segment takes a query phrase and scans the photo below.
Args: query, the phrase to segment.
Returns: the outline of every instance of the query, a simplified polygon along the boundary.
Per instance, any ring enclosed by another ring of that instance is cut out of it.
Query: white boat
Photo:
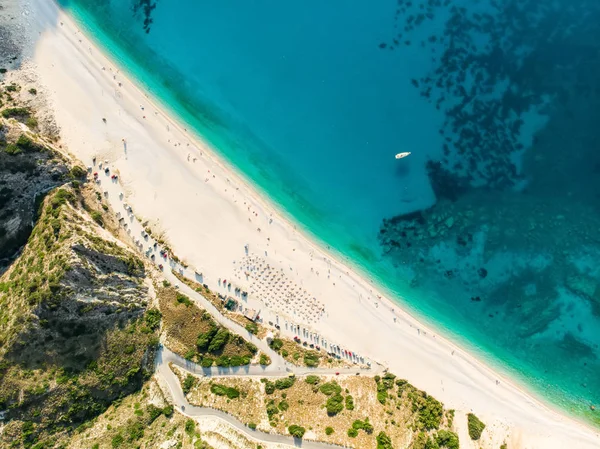
[[[396,154],[395,158],[397,159],[401,159],[406,157],[410,155],[412,153],[410,152],[404,152]]]

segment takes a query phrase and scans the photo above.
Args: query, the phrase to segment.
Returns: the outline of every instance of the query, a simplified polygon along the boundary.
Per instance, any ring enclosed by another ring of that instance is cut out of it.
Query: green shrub
[[[17,145],[13,144],[8,144],[5,148],[4,152],[10,155],[16,155],[21,153],[22,152],[20,148]]]
[[[347,410],[354,410],[354,403],[353,398],[351,395],[347,395],[345,398],[345,406]]]
[[[50,201],[50,205],[52,209],[57,209],[68,201],[70,202],[74,200],[74,195],[70,191],[60,188],[56,192],[52,197]]]
[[[283,347],[283,342],[282,340],[278,338],[275,338],[271,341],[270,346],[273,350],[278,351]]]
[[[121,433],[119,433],[113,437],[111,443],[112,447],[115,448],[115,449],[120,447],[124,441],[124,439]]]
[[[274,400],[270,400],[267,405],[266,410],[266,412],[270,421],[278,414],[280,410],[279,409],[275,404]]]
[[[259,329],[257,324],[253,322],[250,322],[246,324],[245,329],[249,332],[255,335],[258,334]]]
[[[248,427],[253,430],[256,430],[257,426],[256,424],[251,422],[252,423],[248,423]]]
[[[101,226],[103,226],[103,218],[101,213],[97,211],[92,211],[90,215],[93,220],[98,224]]]
[[[274,393],[276,388],[274,383],[269,381],[266,381],[265,384],[265,393],[268,394],[272,394]]]
[[[148,415],[148,425],[152,424],[162,413],[162,409],[157,407],[152,404],[150,404],[146,409],[146,411]]]
[[[339,394],[342,390],[340,386],[334,381],[333,381],[322,384],[319,389],[322,393],[328,396],[330,396],[334,394]]]
[[[188,374],[184,380],[182,384],[182,389],[184,394],[188,394],[189,392],[195,384],[196,381],[193,375]]]
[[[328,427],[325,428],[325,434],[329,436],[330,435],[334,433],[334,429],[333,428],[328,426]]]
[[[328,398],[326,404],[326,408],[328,415],[333,416],[339,413],[343,410],[344,406],[343,400],[344,402],[343,396],[337,393]]]
[[[221,396],[226,396],[230,399],[234,399],[239,398],[240,394],[239,390],[233,387],[228,387],[224,385],[213,383],[211,386],[211,392],[216,395]]]
[[[306,352],[304,356],[304,364],[309,367],[317,367],[319,364],[320,359],[319,355],[315,352]]]
[[[311,385],[315,385],[320,381],[320,377],[316,375],[309,375],[305,378],[305,382]]]
[[[302,438],[307,430],[305,428],[297,425],[290,425],[288,428],[289,433],[295,438]]]
[[[174,410],[172,405],[167,405],[162,409],[162,413],[168,418],[170,418],[173,414]]]
[[[176,294],[176,300],[178,303],[186,305],[186,307],[191,307],[193,304],[191,300],[185,295],[182,294],[178,292]]]
[[[347,434],[349,437],[354,438],[358,435],[358,431],[356,429],[352,428],[350,428],[349,430],[348,428]]]
[[[411,399],[413,412],[418,413],[418,420],[419,428],[426,430],[438,429],[441,423],[443,415],[443,405],[437,400],[426,393],[421,391],[408,394],[410,399]]]
[[[28,117],[25,121],[26,126],[30,128],[30,129],[34,129],[37,128],[38,124],[39,124],[37,119],[34,117]]]
[[[159,310],[155,308],[150,308],[152,309],[148,309],[146,313],[144,318],[146,324],[150,329],[155,330],[160,326],[160,323],[162,315],[160,311]]]
[[[393,388],[394,384],[394,379],[397,377],[393,374],[389,372],[385,374],[381,380],[381,381],[387,390]]]
[[[17,138],[16,144],[19,148],[27,152],[32,152],[39,151],[41,147],[32,140],[31,138],[24,134],[21,134],[18,139]]]
[[[192,436],[195,430],[195,421],[192,419],[187,419],[185,425],[185,431],[188,435]]]
[[[368,418],[364,418],[366,419],[363,421],[359,420],[355,420],[352,425],[352,428],[358,431],[359,430],[363,430],[367,433],[370,434],[372,433],[374,429]]]
[[[269,365],[271,361],[270,362],[270,358],[266,355],[267,354],[261,353],[259,361],[259,364],[265,366],[265,365]]]
[[[30,88],[28,91],[29,93],[33,95],[37,95],[37,90],[34,88]]]
[[[230,333],[227,329],[223,327],[224,328],[220,328],[212,339],[208,347],[208,352],[213,353],[218,351],[222,349],[228,342],[230,337]]]
[[[203,356],[201,361],[200,364],[203,368],[208,368],[212,367],[214,363],[214,359],[208,356]]]
[[[289,376],[289,377],[278,379],[275,382],[275,388],[279,390],[287,389],[293,386],[296,380],[295,376]]]
[[[9,85],[5,87],[7,88],[5,88],[7,92],[16,92],[19,88],[18,84],[12,83]]]
[[[70,170],[70,174],[73,178],[78,179],[84,178],[86,175],[86,170],[81,167],[77,165]]]
[[[29,109],[27,108],[8,108],[2,111],[2,116],[5,118],[25,118],[29,117],[31,113]]]
[[[199,351],[207,351],[210,344],[213,338],[216,334],[218,329],[215,325],[212,325],[210,329],[206,332],[199,334],[197,340],[196,345]]]
[[[128,424],[126,428],[127,436],[127,441],[130,442],[136,441],[144,436],[144,426],[141,421],[136,421]]]
[[[383,431],[378,434],[376,438],[377,444],[377,449],[393,449],[393,448],[390,437],[384,432]]]
[[[352,425],[352,429],[353,428],[357,430],[361,430],[363,427],[363,421],[359,420],[355,420]]]
[[[435,436],[435,440],[440,448],[451,449],[459,449],[459,439],[457,434],[453,432],[444,430],[439,430]]]
[[[470,413],[467,415],[468,419],[468,429],[470,438],[475,441],[480,439],[482,433],[486,426],[476,415]]]

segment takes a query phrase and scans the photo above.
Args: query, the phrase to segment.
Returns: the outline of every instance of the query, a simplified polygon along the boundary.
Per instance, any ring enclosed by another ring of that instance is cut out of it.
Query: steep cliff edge
[[[151,370],[160,316],[156,309],[148,310],[148,302],[153,298],[153,288],[147,277],[144,265],[134,252],[119,241],[98,223],[110,227],[110,215],[101,208],[95,210],[97,201],[93,187],[76,184],[57,188],[43,202],[39,219],[21,255],[0,279],[0,406],[9,421],[0,437],[0,445],[18,441],[18,446],[29,447],[40,441],[47,441],[47,447],[51,447],[71,430],[104,411],[113,401],[139,389]]]

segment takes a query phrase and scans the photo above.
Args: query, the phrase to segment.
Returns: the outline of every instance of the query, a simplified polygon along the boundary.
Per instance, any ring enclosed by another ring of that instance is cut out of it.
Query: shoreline
[[[301,226],[297,230],[297,227],[286,213],[280,208],[270,202],[269,198],[263,198],[260,192],[258,192],[252,187],[252,183],[246,180],[244,176],[236,171],[224,158],[220,158],[206,143],[201,142],[200,136],[190,136],[190,134],[182,125],[178,117],[172,115],[174,114],[165,113],[164,108],[160,101],[144,93],[139,87],[126,77],[119,75],[119,77],[127,88],[133,87],[134,93],[128,92],[129,97],[141,96],[147,104],[145,107],[159,111],[157,116],[169,123],[181,134],[195,143],[202,153],[204,158],[208,159],[208,165],[212,164],[229,178],[233,185],[239,185],[238,189],[244,192],[242,196],[249,198],[253,202],[253,206],[258,208],[262,214],[267,217],[272,216],[277,216],[276,224],[281,226],[286,234],[292,238],[301,240],[304,252],[307,248],[314,253],[319,255],[332,262],[332,266],[340,273],[350,273],[343,276],[348,278],[344,280],[350,289],[352,284],[359,284],[361,289],[365,291],[373,290],[374,296],[380,293],[376,290],[382,290],[380,286],[374,281],[368,277],[363,278],[360,268],[352,266],[351,260],[342,254],[338,255],[334,252],[323,247],[323,242],[314,237]],[[486,363],[481,361],[467,351],[455,345],[452,341],[441,334],[429,323],[424,326],[413,316],[402,308],[400,304],[396,304],[391,300],[387,299],[387,295],[383,294],[376,300],[385,304],[385,308],[398,311],[397,316],[404,325],[408,324],[411,329],[418,329],[422,330],[424,334],[434,334],[435,345],[432,345],[432,341],[429,341],[429,346],[424,349],[430,349],[430,352],[442,353],[441,347],[447,352],[446,358],[451,351],[457,351],[459,357],[465,363],[470,366],[471,370],[479,373],[479,377],[494,379],[502,378],[494,373],[493,368],[489,367]],[[537,398],[532,396],[526,391],[522,391],[518,384],[513,381],[513,379],[503,379],[503,388],[507,387],[528,405],[536,408],[542,408],[542,411],[553,415],[558,420],[560,424],[572,424],[567,420],[565,423],[565,417],[562,411],[554,410],[542,402]],[[100,54],[100,60],[106,60],[110,64],[117,67],[114,63],[103,51],[96,47],[92,39],[92,46],[94,46],[94,53]],[[73,26],[77,31],[78,27],[77,23],[68,23],[71,18],[60,9],[60,19],[65,22],[66,27]],[[131,200],[135,206],[135,190],[129,187],[134,183],[125,176],[122,177],[129,183],[125,185],[131,192],[128,196],[132,197]],[[75,153],[79,158],[83,160],[82,154],[74,151],[75,145],[68,145],[71,151]],[[181,254],[178,247],[175,243],[170,242],[174,250],[177,254]],[[598,430],[586,427],[584,422],[579,424],[583,424],[586,430],[594,432],[598,437]],[[445,402],[444,394],[432,393],[441,400]],[[381,309],[376,313],[381,316],[383,307],[375,307]],[[318,294],[325,297],[324,302],[328,303],[328,299],[325,294]],[[157,218],[148,215],[146,216],[152,221]],[[346,257],[347,261],[335,259]],[[95,66],[88,70],[99,70]],[[187,260],[186,256],[182,256],[182,260]],[[396,333],[397,336],[401,338],[401,333]],[[57,22],[56,26],[59,31],[60,27]],[[470,367],[465,367],[461,366],[462,369],[467,369]],[[398,372],[393,367],[392,372]],[[79,55],[79,59],[83,59],[82,55]],[[168,235],[168,230],[165,230],[165,234]],[[389,361],[385,361],[386,364],[390,365]],[[415,379],[408,378],[409,382]],[[65,135],[64,141],[68,141]],[[352,273],[356,270],[359,273]],[[317,324],[313,327],[320,327]],[[84,51],[80,49],[80,54]],[[200,141],[195,141],[197,137]],[[189,265],[193,265],[192,260]],[[77,48],[74,44],[73,48]],[[473,410],[477,413],[477,409]]]

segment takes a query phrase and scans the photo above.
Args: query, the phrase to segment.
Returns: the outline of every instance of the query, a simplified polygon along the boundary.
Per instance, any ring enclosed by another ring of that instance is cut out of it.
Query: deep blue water
[[[593,75],[600,66],[600,7],[582,0],[570,1],[462,1],[463,9],[438,1],[316,2],[213,2],[185,0],[151,2],[67,0],[62,3],[115,58],[147,88],[307,230],[377,279],[405,306],[524,380],[538,393],[567,409],[591,415],[590,404],[600,404],[600,267],[599,157],[595,153],[599,135],[596,127],[599,86]],[[396,162],[394,154],[411,150],[411,157]]]

